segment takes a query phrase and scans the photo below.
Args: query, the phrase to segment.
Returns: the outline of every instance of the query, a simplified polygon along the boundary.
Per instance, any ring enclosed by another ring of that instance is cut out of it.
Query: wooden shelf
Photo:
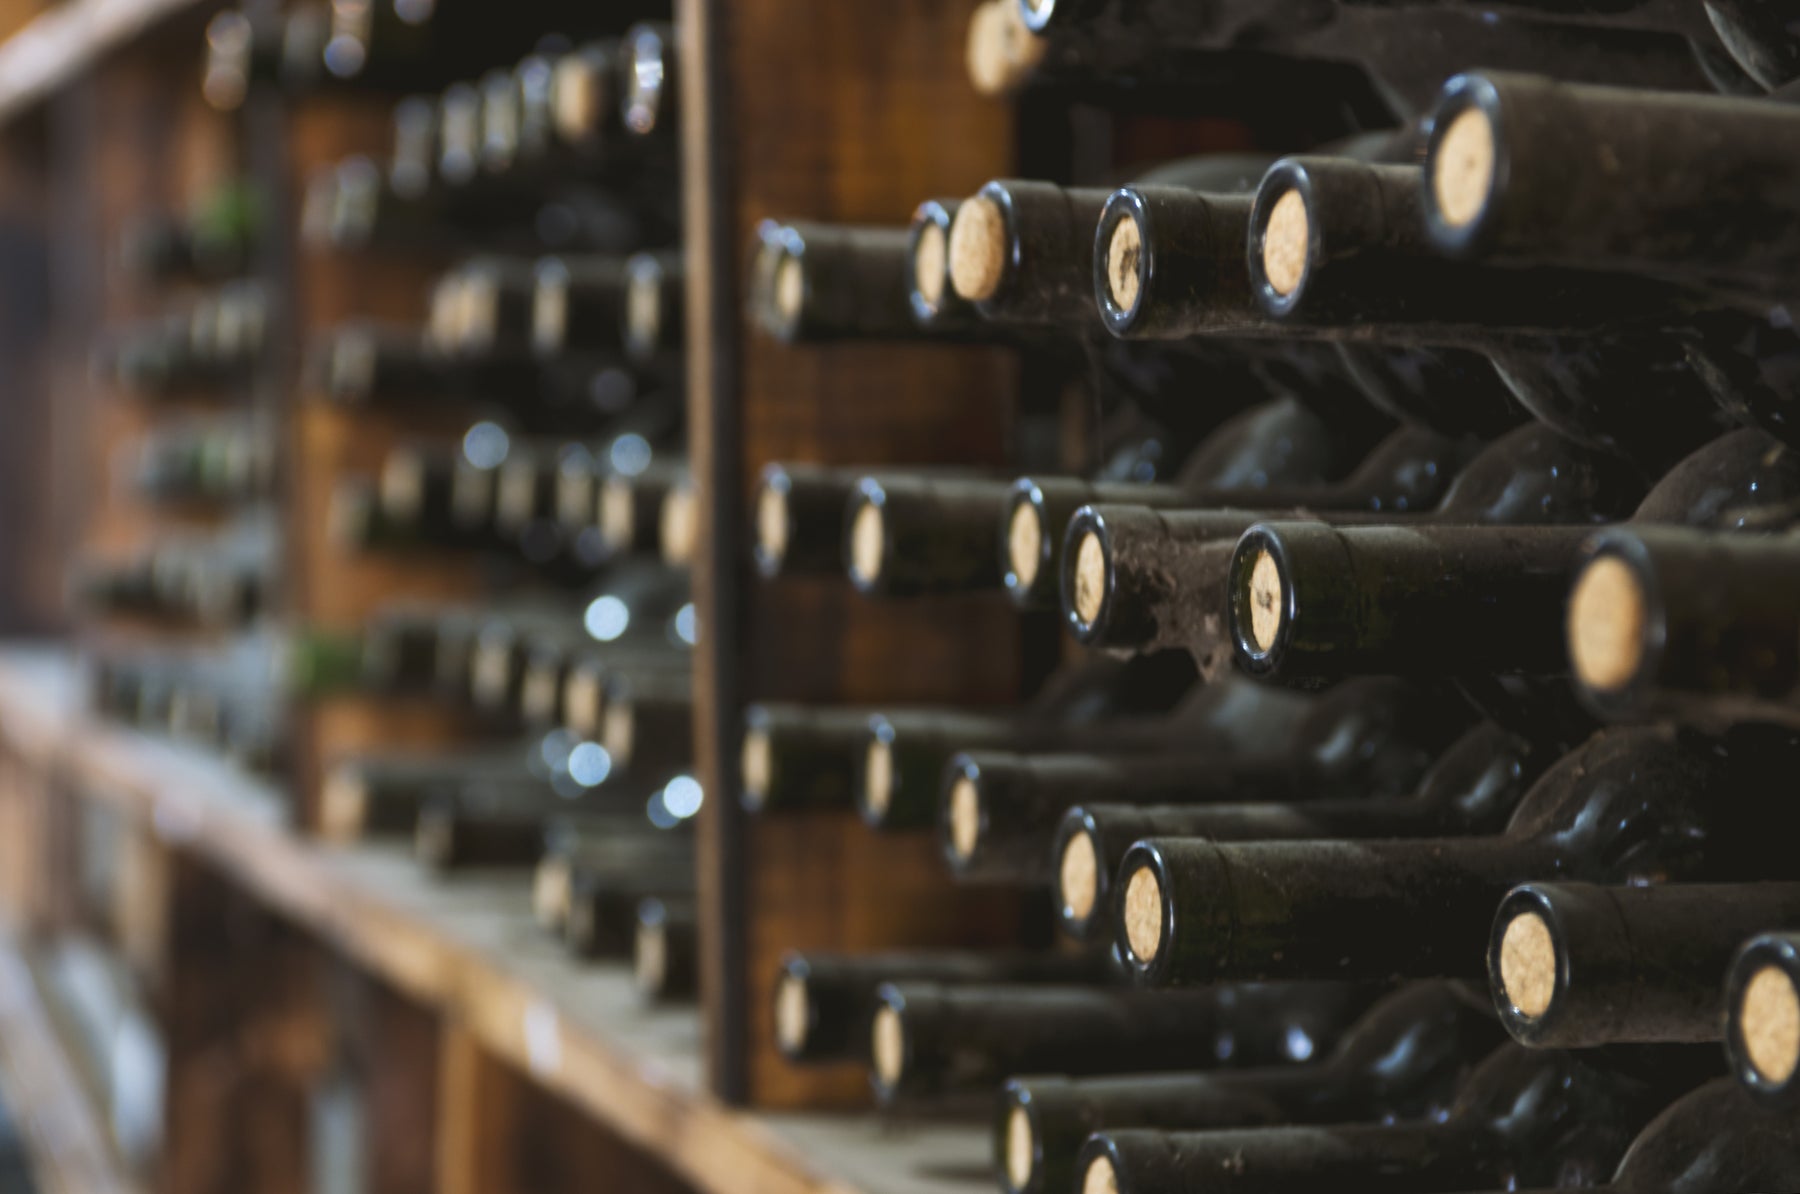
[[[199,7],[200,0],[70,0],[40,15],[0,45],[0,125],[9,122],[88,69],[96,61],[160,21],[182,11]]]
[[[149,825],[165,844],[200,857],[276,911],[297,922],[400,990],[458,1020],[489,1048],[642,1147],[657,1153],[698,1188],[728,1194],[859,1190],[877,1194],[959,1194],[989,1185],[986,1136],[979,1129],[894,1125],[870,1116],[757,1116],[731,1110],[704,1092],[699,1017],[693,1010],[648,1010],[638,1001],[624,967],[576,965],[534,925],[525,878],[489,874],[437,880],[396,847],[323,848],[290,832],[278,794],[215,760],[96,720],[82,708],[75,666],[60,652],[15,650],[0,651],[0,738],[16,756],[62,775]]]

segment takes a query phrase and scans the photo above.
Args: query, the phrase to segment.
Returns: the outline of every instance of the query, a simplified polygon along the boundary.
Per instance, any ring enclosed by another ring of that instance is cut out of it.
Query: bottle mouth
[[[1112,601],[1114,577],[1111,565],[1107,527],[1102,515],[1091,507],[1081,507],[1072,518],[1065,535],[1062,577],[1062,602],[1066,623],[1075,639],[1088,646],[1105,640]]]
[[[1037,1134],[1033,1120],[1028,1092],[1016,1084],[1009,1083],[1003,1090],[996,1143],[1002,1187],[1010,1194],[1025,1194],[1032,1189],[1039,1165]]]
[[[1294,613],[1294,591],[1279,541],[1269,529],[1259,525],[1249,529],[1237,545],[1232,564],[1230,584],[1231,631],[1240,661],[1254,674],[1268,673],[1278,665],[1291,632]]]
[[[774,745],[771,732],[767,727],[753,724],[746,730],[740,746],[740,762],[741,802],[746,809],[753,812],[760,811],[766,804],[775,782]]]
[[[652,356],[661,345],[663,329],[663,296],[664,270],[653,254],[637,254],[627,262],[624,313],[624,338],[628,352],[640,359]]]
[[[1121,1187],[1116,1166],[1111,1156],[1105,1151],[1103,1139],[1094,1139],[1087,1148],[1093,1150],[1083,1167],[1082,1176],[1081,1194],[1120,1194]]]
[[[1156,966],[1164,950],[1167,927],[1167,902],[1161,875],[1153,857],[1146,851],[1127,858],[1123,866],[1124,892],[1120,908],[1121,941],[1125,945],[1128,959],[1137,969],[1147,972]]]
[[[1547,1025],[1563,986],[1562,977],[1567,961],[1553,927],[1548,909],[1535,891],[1524,888],[1508,895],[1498,911],[1489,949],[1488,967],[1495,1000],[1509,1029],[1531,1034]]]
[[[1103,867],[1103,861],[1091,822],[1084,810],[1077,808],[1067,814],[1059,831],[1058,842],[1054,848],[1057,865],[1055,884],[1058,915],[1065,931],[1078,938],[1088,937],[1104,905],[1109,886]]]
[[[898,782],[898,774],[894,757],[894,728],[886,719],[879,716],[871,720],[870,739],[865,749],[858,791],[858,804],[867,824],[878,827],[885,821],[894,803]]]
[[[1094,282],[1097,305],[1107,329],[1117,336],[1128,336],[1138,325],[1144,299],[1154,279],[1153,236],[1148,210],[1140,195],[1130,189],[1118,190],[1107,199],[1097,226],[1094,253],[1095,271]]]
[[[859,592],[868,593],[878,591],[886,578],[886,565],[890,548],[886,511],[886,495],[880,484],[871,479],[866,479],[859,485],[857,495],[851,500],[846,519],[845,562],[849,578]]]
[[[901,999],[891,990],[885,990],[872,1020],[870,1044],[871,1075],[877,1093],[884,1101],[894,1097],[906,1076],[909,1047]]]
[[[948,242],[949,276],[954,292],[965,301],[980,303],[996,300],[1005,289],[1010,275],[1011,218],[1004,188],[991,181],[977,194],[962,202],[951,225]]]
[[[755,502],[755,535],[754,554],[759,571],[765,577],[773,577],[780,574],[792,537],[792,524],[788,501],[790,485],[785,474],[764,474]]]
[[[982,768],[976,760],[967,754],[957,754],[947,766],[941,808],[940,826],[946,858],[953,869],[964,870],[977,859],[982,844],[985,815]]]
[[[1045,521],[1042,490],[1028,479],[1020,479],[1009,496],[1001,548],[1003,584],[1016,604],[1028,604],[1039,594],[1050,560],[1051,537]]]
[[[1791,1107],[1800,1096],[1800,984],[1800,954],[1795,937],[1784,934],[1768,934],[1749,941],[1734,961],[1727,982],[1727,1051],[1740,1083],[1755,1097],[1780,1106]]]
[[[1496,200],[1504,188],[1507,174],[1503,113],[1499,95],[1491,81],[1479,75],[1461,75],[1449,80],[1436,103],[1425,157],[1423,201],[1429,238],[1440,250],[1457,256],[1476,252],[1491,233]]]
[[[815,1021],[815,1011],[804,970],[790,960],[777,982],[773,1001],[774,1035],[778,1049],[789,1059],[798,1059],[806,1054]]]
[[[1251,213],[1247,263],[1252,291],[1265,311],[1274,318],[1290,317],[1303,304],[1318,249],[1319,234],[1314,212],[1312,181],[1303,164],[1286,158],[1272,165],[1259,185]]]
[[[1655,568],[1641,541],[1626,532],[1604,533],[1590,544],[1571,589],[1566,618],[1566,635],[1569,660],[1584,699],[1601,713],[1609,715],[1626,711],[1643,697],[1657,672],[1663,651],[1666,628],[1661,596],[1655,581]]]

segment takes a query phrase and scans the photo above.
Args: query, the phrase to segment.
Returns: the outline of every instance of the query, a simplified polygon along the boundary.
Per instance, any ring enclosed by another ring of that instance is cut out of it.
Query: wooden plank
[[[690,1009],[644,1007],[624,965],[577,966],[532,921],[528,883],[516,874],[434,880],[396,848],[324,849],[288,831],[284,804],[269,788],[195,752],[97,724],[80,711],[68,666],[56,657],[0,651],[0,741],[27,743],[94,792],[147,823],[171,850],[202,859],[230,883],[311,932],[410,998],[463,1025],[483,1047],[636,1147],[664,1157],[678,1176],[698,1189],[726,1194],[805,1194],[859,1190],[875,1194],[961,1194],[983,1188],[960,1163],[943,1173],[944,1158],[980,1156],[985,1133],[977,1127],[893,1133],[871,1118],[771,1120],[732,1110],[707,1093],[702,1078],[699,1020]]]
[[[49,1194],[131,1194],[139,1188],[125,1171],[110,1144],[103,1116],[82,1084],[75,1064],[63,1049],[26,961],[12,941],[0,938],[0,1089],[25,1142],[38,1188]]]
[[[0,125],[4,125],[93,67],[99,60],[177,13],[202,8],[201,0],[70,0],[43,13],[0,45]]]

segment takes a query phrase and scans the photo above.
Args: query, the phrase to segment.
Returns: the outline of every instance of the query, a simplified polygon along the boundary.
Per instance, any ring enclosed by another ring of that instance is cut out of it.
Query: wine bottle
[[[1426,771],[1411,794],[1396,796],[1357,792],[1349,798],[1318,798],[1332,789],[1296,784],[1299,800],[1239,803],[1256,792],[1254,781],[1242,793],[1220,784],[1226,803],[1198,805],[1157,804],[1133,791],[1123,800],[1097,794],[1068,809],[1054,833],[1048,858],[1059,925],[1069,935],[1085,940],[1113,928],[1107,914],[1114,905],[1113,879],[1132,844],[1147,838],[1191,837],[1222,841],[1246,841],[1429,837],[1502,833],[1520,801],[1550,761],[1549,753],[1491,722],[1483,722],[1460,736]],[[1198,782],[1213,785],[1208,775]]]
[[[1467,724],[1455,704],[1378,681],[1342,689],[1314,706],[1298,723],[1264,722],[1260,701],[1243,699],[1243,685],[1204,685],[1173,719],[1179,735],[1160,751],[1108,756],[1066,753],[1066,747],[1029,756],[966,750],[951,759],[942,782],[939,827],[946,859],[959,879],[1049,883],[1061,867],[1051,852],[1060,819],[1068,809],[1086,802],[1198,805],[1395,797],[1411,789],[1430,762]]]
[[[1483,72],[1459,76],[1446,85],[1433,114],[1422,197],[1429,236],[1445,254],[1510,263],[1551,261],[1574,267],[1613,269],[1745,293],[1785,297],[1786,278],[1800,261],[1800,241],[1785,230],[1800,180],[1783,148],[1794,141],[1800,117],[1789,104],[1719,96],[1691,96],[1561,83],[1528,75]]]
[[[622,343],[628,282],[625,260],[614,256],[544,258],[536,264],[530,341],[538,356],[553,356],[581,349],[609,348]]]
[[[1086,1190],[1117,1189],[1123,1194],[1194,1190],[1204,1174],[1205,1189],[1257,1194],[1279,1194],[1378,1181],[1381,1188],[1401,1194],[1486,1187],[1524,1190],[1558,1184],[1580,1187],[1601,1183],[1618,1165],[1638,1132],[1670,1101],[1701,1081],[1703,1060],[1665,1049],[1645,1057],[1530,1050],[1509,1043],[1495,1052],[1469,1077],[1448,1115],[1440,1120],[1188,1132],[1123,1129],[1101,1131],[1087,1141],[1077,1164]]]
[[[671,669],[617,671],[606,677],[600,741],[616,765],[638,774],[680,766],[692,758],[694,702],[691,673],[685,666]]]
[[[1298,1059],[1302,1064],[1240,1070],[1114,1075],[1086,1078],[1039,1076],[1011,1078],[1002,1089],[994,1129],[995,1154],[1002,1187],[1009,1194],[1043,1194],[1072,1187],[1082,1143],[1094,1132],[1118,1127],[1191,1130],[1424,1119],[1446,1112],[1474,1065],[1504,1040],[1490,1013],[1465,991],[1448,982],[1412,984],[1376,1003],[1326,1052]]]
[[[659,460],[636,474],[613,473],[602,483],[597,517],[602,538],[609,552],[664,556],[692,548],[692,483],[684,459]]]
[[[694,900],[672,897],[647,897],[639,902],[632,958],[634,984],[643,999],[656,1004],[690,1002],[699,991],[698,920],[697,909]]]
[[[1219,671],[1231,651],[1227,611],[1210,603],[1225,595],[1238,538],[1257,521],[1254,512],[1227,509],[1146,511],[1127,506],[1096,506],[1076,511],[1064,538],[1062,581],[1065,621],[1077,640],[1089,645],[1138,649],[1184,647],[1195,655],[1209,675]],[[1575,444],[1542,426],[1527,424],[1490,445],[1460,471],[1439,505],[1418,522],[1455,525],[1573,523],[1623,516],[1643,498],[1643,484],[1635,469],[1615,457]],[[1404,512],[1364,514],[1344,509],[1328,517],[1349,524],[1365,517],[1399,523]]]
[[[1331,1046],[1379,994],[1370,988],[1338,983],[1221,987],[1198,993],[1138,991],[1091,986],[948,984],[901,979],[881,985],[870,1031],[872,1082],[879,1102],[889,1104],[987,1089],[1008,1075],[1026,1070],[1076,1074],[1239,1068],[1295,1063]]]
[[[617,826],[607,826],[598,834],[585,832],[579,827],[553,827],[546,837],[546,849],[535,870],[532,885],[533,916],[544,930],[561,936],[571,905],[576,874],[585,871],[650,874],[691,872],[694,848],[691,834],[677,826],[670,829],[654,829],[647,823],[621,831]]]
[[[1227,584],[1232,632],[1239,664],[1254,675],[1293,678],[1364,670],[1391,673],[1561,672],[1566,668],[1562,628],[1568,579],[1587,533],[1576,526],[1494,527],[1433,525],[1342,527],[1297,522],[1258,524],[1238,542]],[[1800,458],[1763,432],[1747,429],[1721,437],[1692,454],[1657,484],[1633,514],[1633,522],[1741,526],[1759,510],[1790,510],[1800,493]]]
[[[760,246],[752,270],[751,307],[758,325],[771,336],[788,343],[819,342],[844,337],[910,338],[920,335],[909,304],[908,283],[913,271],[908,229],[804,222],[780,223],[765,221],[758,231]]]
[[[364,685],[371,691],[389,695],[419,694],[428,691],[435,683],[436,645],[436,618],[429,609],[409,604],[383,606],[363,628],[362,672]]]
[[[638,868],[606,869],[576,866],[571,876],[570,903],[563,925],[563,942],[576,958],[630,957],[638,936],[638,906],[647,898],[669,897],[690,900],[695,889],[691,850],[686,865],[664,865],[654,872]]]
[[[772,998],[775,1043],[786,1060],[797,1065],[866,1059],[879,988],[890,981],[1013,987],[1022,984],[1071,984],[1115,981],[1121,976],[1111,955],[1103,953],[1029,953],[1012,951],[944,952],[891,952],[854,955],[791,952],[783,958]]]
[[[1526,884],[1508,893],[1496,914],[1488,948],[1488,974],[1501,1021],[1517,1040],[1536,1047],[1567,1048],[1617,1043],[1708,1042],[1720,1040],[1724,1026],[1719,1011],[1720,979],[1742,942],[1759,931],[1800,924],[1800,885],[1786,883],[1668,884],[1641,888],[1555,882]]]
[[[1589,706],[1616,719],[1672,715],[1690,724],[1721,725],[1750,719],[1800,725],[1795,698],[1800,687],[1800,632],[1790,615],[1800,583],[1800,543],[1790,536],[1725,535],[1660,526],[1603,531],[1590,542],[1570,592],[1566,637],[1573,671]]]
[[[751,813],[768,814],[815,808],[846,808],[854,804],[858,753],[866,748],[873,708],[816,707],[790,704],[758,703],[746,709],[740,754],[741,804]]]
[[[1011,488],[1004,480],[938,477],[894,473],[863,477],[844,514],[844,560],[851,583],[861,593],[892,598],[998,589],[1002,580],[994,551],[994,526]]]
[[[419,810],[413,837],[414,855],[425,866],[440,871],[480,868],[528,869],[536,866],[546,853],[549,842],[564,833],[643,833],[648,823],[640,801],[608,798],[622,793],[594,790],[575,800],[553,793],[529,799],[517,793],[465,785],[453,791],[428,794]]]
[[[882,831],[929,827],[937,820],[941,779],[948,760],[958,750],[981,748],[1030,749],[1049,742],[1068,742],[1076,726],[1092,726],[1094,739],[1115,736],[1121,728],[1111,719],[1170,711],[1191,688],[1194,675],[1191,664],[1180,656],[1153,655],[1124,660],[1097,658],[1072,664],[1057,673],[1026,707],[985,712],[944,709],[891,710],[870,717],[860,761],[856,800],[866,822]],[[1267,704],[1262,716],[1270,726],[1291,715],[1298,706],[1279,700]]]
[[[319,791],[320,832],[330,840],[345,841],[413,832],[420,809],[431,795],[472,784],[507,793],[506,799],[534,799],[550,792],[550,776],[532,773],[525,747],[515,746],[492,751],[443,755],[364,755],[342,758],[330,767]]]
[[[1679,287],[1665,287],[1647,279],[1542,265],[1499,269],[1437,255],[1428,240],[1417,166],[1386,165],[1322,156],[1295,156],[1278,160],[1260,180],[1250,218],[1248,265],[1250,289],[1264,311],[1280,323],[1337,329],[1361,337],[1377,326],[1416,336],[1450,337],[1461,331],[1501,328],[1561,333],[1675,318],[1700,305],[1699,297]]]
[[[1800,1184],[1800,1143],[1790,1118],[1762,1110],[1726,1077],[1705,1083],[1673,1103],[1638,1134],[1611,1179],[1589,1189],[1602,1194],[1749,1194],[1756,1191],[1777,1190]],[[1545,1194],[1571,1194],[1567,1189]]]
[[[759,574],[768,579],[783,576],[841,575],[843,567],[843,528],[845,507],[862,473],[807,464],[770,463],[763,468],[754,505],[753,554]]]
[[[1606,883],[1752,881],[1786,874],[1754,804],[1792,748],[1747,732],[1724,744],[1705,741],[1665,728],[1619,728],[1600,732],[1548,770],[1522,801],[1504,834],[1493,837],[1394,840],[1220,843],[1190,838],[1146,839],[1130,848],[1119,870],[1119,928],[1128,964],[1140,977],[1159,983],[1185,983],[1219,978],[1434,976],[1479,978],[1493,908],[1518,882],[1554,878]]]
[[[1347,478],[1327,484],[1231,489],[1194,488],[1186,485],[1187,473],[1168,484],[1093,482],[1057,477],[1024,477],[1014,483],[1003,522],[1002,551],[1006,585],[1016,604],[1027,608],[1043,602],[1054,602],[1062,567],[1062,547],[1068,522],[1080,507],[1105,503],[1155,509],[1173,509],[1236,505],[1249,500],[1272,509],[1289,506],[1316,509],[1420,510],[1434,507],[1477,447],[1472,440],[1452,440],[1427,430],[1402,426],[1381,442]]]
[[[1795,1080],[1800,1071],[1800,934],[1766,931],[1747,941],[1731,962],[1725,981],[1725,1040],[1728,1063],[1740,1086],[1759,1102],[1789,1118],[1800,1097],[1800,1083]]]

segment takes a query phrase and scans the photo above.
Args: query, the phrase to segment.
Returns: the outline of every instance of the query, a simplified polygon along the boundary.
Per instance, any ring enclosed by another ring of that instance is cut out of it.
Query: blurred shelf
[[[148,823],[167,846],[189,850],[401,991],[463,1022],[486,1046],[647,1150],[658,1153],[695,1186],[721,1194],[866,1191],[870,1194],[961,1194],[991,1187],[983,1129],[893,1124],[872,1116],[750,1115],[729,1109],[705,1093],[699,1019],[694,1009],[646,1009],[621,965],[576,965],[534,924],[526,879],[516,875],[431,876],[397,846],[323,848],[290,832],[277,793],[214,759],[95,720],[82,708],[77,671],[66,655],[47,650],[0,649],[0,737],[16,755],[82,782],[84,788]]]
[[[0,934],[0,1092],[24,1148],[38,1189],[48,1194],[135,1194],[140,1189],[127,1175],[111,1144],[102,1112],[83,1080],[44,1004],[27,957],[14,940]]]
[[[27,25],[0,44],[0,125],[10,121],[86,70],[93,63],[172,14],[200,7],[200,0],[70,0],[33,18]]]

